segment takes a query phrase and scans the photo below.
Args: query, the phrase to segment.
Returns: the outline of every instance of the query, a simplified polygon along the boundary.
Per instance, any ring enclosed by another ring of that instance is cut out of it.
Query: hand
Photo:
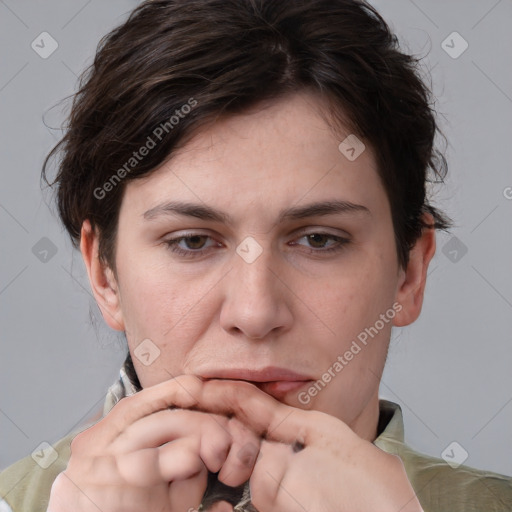
[[[66,470],[59,475],[52,486],[48,512],[139,512],[143,510],[157,510],[161,512],[181,512],[197,508],[206,489],[208,471],[219,472],[219,480],[230,486],[240,485],[249,479],[260,445],[260,439],[235,418],[192,410],[168,409],[178,404],[185,409],[193,409],[202,394],[203,382],[194,376],[182,376],[148,388],[132,396],[124,398],[100,421],[75,437],[71,444],[71,456]],[[247,446],[255,447],[255,451],[247,450]]]
[[[316,411],[306,411],[282,404],[249,383],[213,380],[205,383],[198,407],[206,411],[234,415],[243,423],[262,436],[261,453],[252,472],[250,484],[253,505],[261,512],[294,512],[306,510],[310,512],[334,511],[339,512],[423,512],[408,480],[401,460],[396,456],[388,454],[369,442],[360,438],[342,421],[330,415]]]

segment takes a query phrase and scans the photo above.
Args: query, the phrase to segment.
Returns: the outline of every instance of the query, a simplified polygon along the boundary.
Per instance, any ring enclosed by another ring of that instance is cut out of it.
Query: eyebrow
[[[175,201],[170,201],[158,205],[146,211],[143,215],[144,219],[149,220],[153,220],[161,216],[174,215],[192,217],[231,225],[235,224],[233,218],[227,213],[215,208],[198,203],[194,203]],[[371,216],[370,210],[366,207],[362,205],[343,200],[333,200],[329,201],[316,202],[301,206],[295,206],[282,210],[279,214],[277,223],[317,216],[324,216],[340,214],[356,214],[361,213]]]

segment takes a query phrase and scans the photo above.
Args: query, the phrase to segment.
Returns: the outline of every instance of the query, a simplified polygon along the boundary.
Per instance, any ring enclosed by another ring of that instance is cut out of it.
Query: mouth
[[[264,392],[272,396],[278,400],[282,400],[290,393],[297,394],[302,387],[310,384],[313,380],[305,380],[301,381],[272,381],[261,383],[253,383],[260,389]]]
[[[254,385],[264,392],[279,400],[284,399],[289,393],[297,393],[302,387],[310,384],[313,380],[312,376],[303,375],[289,369],[276,367],[267,367],[255,370],[241,369],[229,369],[215,370],[202,372],[201,377],[206,380],[215,379],[245,381]]]

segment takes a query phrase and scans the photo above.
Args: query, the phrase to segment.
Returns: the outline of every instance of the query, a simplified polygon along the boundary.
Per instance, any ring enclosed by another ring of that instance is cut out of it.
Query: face
[[[352,162],[337,148],[350,131],[334,133],[319,114],[320,101],[308,94],[296,94],[266,107],[219,121],[197,133],[173,158],[144,179],[128,182],[120,209],[116,253],[117,279],[108,273],[112,300],[107,300],[91,270],[91,281],[105,319],[112,327],[125,331],[137,374],[144,388],[182,374],[252,381],[280,401],[299,408],[320,410],[340,418],[363,437],[372,437],[378,416],[378,387],[387,352],[392,325],[406,324],[419,313],[416,294],[423,291],[423,273],[434,244],[421,251],[421,263],[411,273],[399,268],[389,202],[377,173],[374,156],[369,146]]]

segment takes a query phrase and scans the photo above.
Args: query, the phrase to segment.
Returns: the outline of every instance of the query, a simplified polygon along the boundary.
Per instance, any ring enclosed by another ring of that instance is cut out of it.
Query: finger
[[[168,510],[180,512],[197,512],[207,487],[208,473],[205,467],[204,470],[200,471],[196,476],[183,480],[177,480],[171,483],[169,493],[169,503],[170,505]]]
[[[346,424],[331,416],[318,411],[302,410],[279,402],[250,383],[242,381],[211,380],[204,383],[196,408],[207,411],[236,416],[243,423],[260,435],[265,439],[306,446],[312,443],[321,444],[326,430],[332,428],[337,429],[341,435],[355,435]]]
[[[225,462],[231,447],[233,439],[231,434],[227,426],[228,422],[227,418],[222,418],[226,427],[221,429],[215,421],[215,415],[213,418],[202,423],[201,428],[199,451],[199,456],[209,471],[216,474],[222,467]],[[208,413],[198,413],[204,415],[208,418]]]
[[[259,450],[261,438],[237,419],[233,418],[229,423],[229,427],[232,439],[232,441],[228,456],[219,473],[218,478],[222,483],[232,487],[237,487],[250,479],[254,466],[259,455]]]
[[[203,438],[183,438],[164,445],[158,449],[160,453],[160,469],[162,477],[167,481],[189,478],[204,467],[211,472],[215,472],[219,470],[226,458],[229,446],[218,447],[211,443],[207,435]]]
[[[228,429],[228,417],[201,412],[181,409],[165,409],[140,419],[128,426],[111,444],[113,451],[119,453],[157,447],[176,439],[193,435],[199,436],[203,431],[209,430],[212,443],[225,445],[230,443],[230,435]]]
[[[231,444],[231,435],[220,429],[213,429],[204,428],[206,423],[203,423],[203,427],[202,432],[197,435],[190,435],[165,444],[158,448],[159,458],[160,475],[165,481],[169,481],[177,479],[190,478],[196,470],[204,468],[213,473],[218,472],[226,460]],[[203,415],[208,419],[207,413],[197,413]]]
[[[149,415],[168,408],[174,406],[185,409],[191,409],[197,406],[201,393],[203,381],[196,377],[191,375],[182,375],[180,376],[144,389],[133,395],[121,399],[113,408],[109,414],[110,435],[114,438],[122,432],[129,425],[140,419]]]
[[[183,438],[167,444],[157,449],[147,449],[121,454],[117,457],[119,473],[127,484],[138,487],[149,487],[159,485],[163,482],[172,482],[176,480],[181,480],[195,476],[205,467],[198,455],[199,446],[199,440],[188,438]]]
[[[306,506],[300,502],[297,491],[288,482],[285,478],[288,469],[293,462],[294,454],[289,445],[277,442],[262,441],[260,449],[260,456],[254,468],[251,478],[251,502],[257,510],[264,510],[270,512],[288,510],[309,510]]]

